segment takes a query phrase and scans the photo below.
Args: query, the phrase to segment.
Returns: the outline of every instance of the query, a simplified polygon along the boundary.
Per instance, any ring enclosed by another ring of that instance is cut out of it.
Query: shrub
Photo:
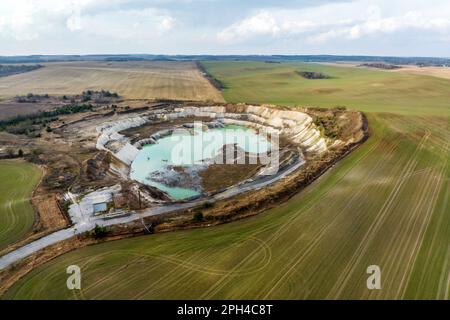
[[[92,236],[96,239],[100,239],[106,237],[108,232],[106,228],[107,227],[102,226],[98,226],[96,223],[94,230],[92,232]]]
[[[207,209],[210,208],[214,207],[215,204],[214,201],[207,201],[203,204],[203,208]]]
[[[201,212],[196,212],[193,217],[193,221],[196,222],[202,222],[204,219],[203,213]]]

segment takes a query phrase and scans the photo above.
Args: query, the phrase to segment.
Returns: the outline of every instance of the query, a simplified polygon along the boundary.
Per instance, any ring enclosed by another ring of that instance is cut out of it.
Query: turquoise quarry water
[[[260,153],[267,152],[270,148],[270,143],[264,135],[260,135],[252,129],[235,125],[228,125],[223,128],[210,129],[202,132],[201,128],[196,128],[190,131],[186,130],[176,130],[169,136],[164,137],[158,140],[156,144],[150,144],[143,147],[136,158],[131,165],[131,170],[130,177],[140,182],[157,188],[168,193],[173,199],[177,200],[189,198],[200,194],[197,188],[185,188],[165,185],[159,178],[158,182],[148,176],[157,173],[176,175],[177,173],[169,168],[173,166],[189,167],[195,165],[202,165],[205,160],[214,158],[224,145],[235,144],[246,152],[255,153]]]

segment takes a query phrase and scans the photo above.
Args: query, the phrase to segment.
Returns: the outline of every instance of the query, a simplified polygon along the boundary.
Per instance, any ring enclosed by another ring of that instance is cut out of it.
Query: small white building
[[[92,211],[94,215],[96,215],[103,214],[108,212],[109,204],[111,204],[113,200],[113,193],[111,192],[101,192],[96,195],[92,200]]]

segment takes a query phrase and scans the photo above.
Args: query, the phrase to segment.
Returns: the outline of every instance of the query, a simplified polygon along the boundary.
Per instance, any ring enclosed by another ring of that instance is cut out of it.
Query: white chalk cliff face
[[[96,129],[99,134],[96,145],[99,150],[105,150],[110,152],[118,159],[127,165],[131,164],[139,152],[138,148],[143,142],[152,141],[152,137],[144,137],[146,141],[142,141],[132,145],[128,139],[118,132],[134,127],[137,127],[155,120],[168,120],[187,117],[207,117],[212,119],[221,121],[226,124],[234,124],[257,128],[263,128],[268,131],[276,132],[298,145],[308,152],[321,153],[327,151],[327,140],[322,136],[309,115],[303,112],[294,110],[281,110],[274,108],[263,106],[241,105],[234,106],[184,107],[175,108],[172,110],[157,110],[148,112],[140,116],[114,122],[106,123]],[[110,142],[114,142],[121,146],[118,151],[109,149],[105,146]]]

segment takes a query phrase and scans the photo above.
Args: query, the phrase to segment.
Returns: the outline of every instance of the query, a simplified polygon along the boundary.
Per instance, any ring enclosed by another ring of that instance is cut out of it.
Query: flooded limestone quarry
[[[342,109],[290,108],[268,105],[226,104],[214,104],[187,102],[154,103],[151,107],[130,109],[125,112],[98,112],[89,117],[66,124],[56,132],[74,146],[97,151],[85,163],[85,179],[81,179],[71,187],[65,198],[74,202],[69,208],[69,214],[73,223],[85,221],[108,226],[123,223],[127,224],[140,219],[153,220],[152,224],[165,225],[190,223],[193,214],[201,210],[206,222],[219,223],[259,212],[257,207],[267,207],[267,202],[274,204],[292,195],[326,170],[367,136],[364,117],[361,113]]]
[[[252,185],[256,187],[264,181],[274,181],[289,169],[301,166],[304,162],[303,152],[313,152],[320,153],[327,150],[326,140],[312,122],[312,118],[302,112],[272,109],[268,107],[250,106],[186,106],[160,109],[142,115],[104,124],[97,128],[100,135],[97,142],[97,148],[110,152],[118,161],[111,169],[130,179],[156,189],[166,194],[171,201],[190,199],[215,195],[234,189],[236,193]]]
[[[144,145],[131,165],[130,178],[159,189],[165,192],[173,199],[179,200],[199,196],[204,190],[203,180],[207,180],[213,169],[208,170],[212,164],[226,164],[230,166],[243,165],[257,165],[260,156],[269,152],[271,144],[265,135],[258,134],[255,130],[243,126],[227,125],[220,121],[208,123],[198,122],[186,124],[181,128],[169,129],[166,135],[157,134],[152,136],[151,143]],[[230,168],[229,174],[234,175],[235,171]],[[212,179],[218,179],[217,175],[212,175]],[[252,156],[245,159],[246,153]]]

